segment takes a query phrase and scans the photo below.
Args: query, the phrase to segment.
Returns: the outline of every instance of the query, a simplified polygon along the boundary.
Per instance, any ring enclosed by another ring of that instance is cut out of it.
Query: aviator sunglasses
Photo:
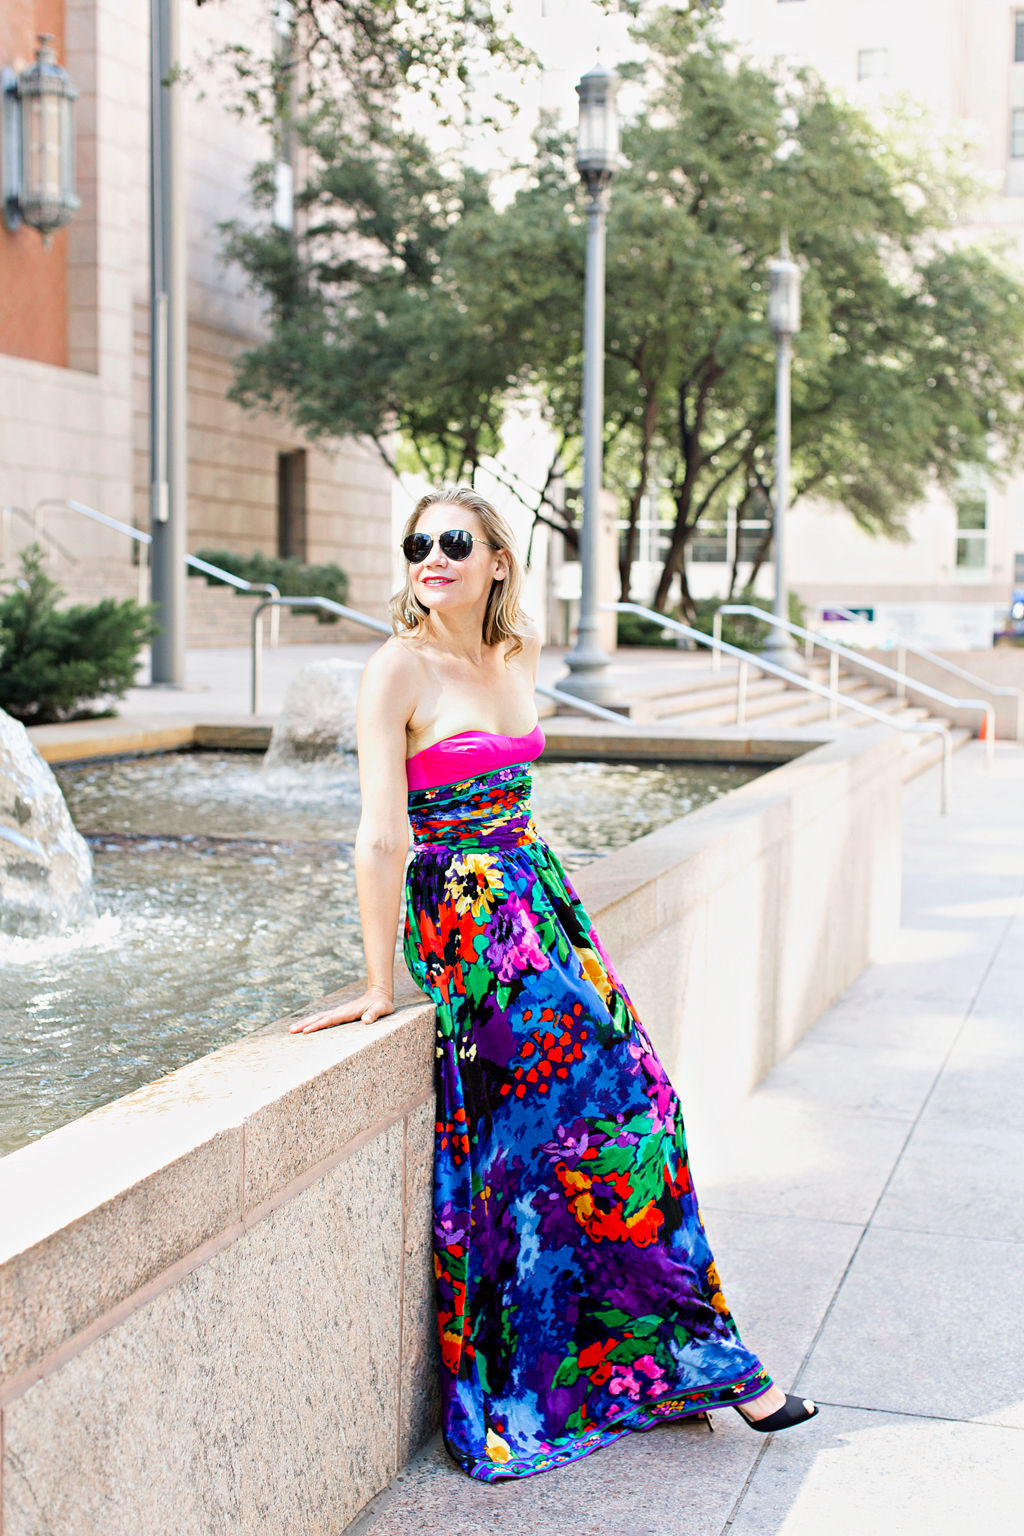
[[[449,560],[457,562],[465,561],[471,555],[474,543],[474,539],[471,533],[463,529],[453,529],[441,533],[436,537],[441,551]],[[429,555],[434,543],[434,536],[423,532],[409,534],[403,541],[402,550],[409,564],[423,562]],[[475,541],[493,549],[499,548],[482,540]]]

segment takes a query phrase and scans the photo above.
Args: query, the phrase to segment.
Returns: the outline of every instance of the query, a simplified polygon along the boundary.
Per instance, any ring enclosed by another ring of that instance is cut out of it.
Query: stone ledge
[[[253,1033],[0,1159],[0,1206],[5,1212],[0,1248],[0,1388],[190,1254],[332,1156],[364,1131],[433,1089],[433,1010],[407,980],[397,1013],[372,1025],[355,1024],[306,1036],[291,1036],[286,1019]]]
[[[589,912],[619,921],[622,902],[644,909],[639,931],[648,933],[714,892],[765,851],[824,813],[829,807],[902,758],[899,736],[882,726],[845,733],[716,800],[576,872],[572,880]],[[670,878],[684,861],[688,865],[685,887]]]

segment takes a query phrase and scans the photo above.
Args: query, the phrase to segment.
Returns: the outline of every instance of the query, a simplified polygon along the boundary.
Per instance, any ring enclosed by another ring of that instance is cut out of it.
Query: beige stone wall
[[[79,185],[83,206],[68,232],[68,369],[0,354],[0,506],[13,506],[29,516],[44,498],[72,498],[128,523],[148,528],[148,10],[129,0],[66,0],[67,64],[82,92],[77,106]],[[185,43],[194,78],[186,89],[185,140],[190,323],[189,394],[189,545],[277,552],[277,453],[304,446],[302,436],[281,418],[248,415],[226,401],[233,355],[260,332],[260,308],[221,260],[221,220],[245,215],[249,170],[268,149],[264,132],[232,115],[209,65],[214,49],[241,36],[270,38],[270,12],[261,0],[227,0],[220,6],[184,7]],[[310,449],[308,484],[308,558],[339,563],[352,575],[351,604],[380,617],[390,591],[391,475],[370,447],[345,441],[333,454]],[[75,601],[137,594],[137,570],[127,538],[58,507],[44,509],[44,541],[51,570]],[[13,573],[17,551],[34,538],[33,524],[17,512],[0,524],[0,579]]]
[[[1,1536],[126,1536],[297,1535],[337,1536],[434,1427],[438,1412],[430,1257],[433,1010],[415,1002],[380,1023],[291,1038],[280,1023],[233,1044],[0,1160],[0,1406],[4,1461],[0,1515]],[[575,880],[679,1090],[697,1159],[702,1140],[878,951],[899,921],[901,745],[895,733],[879,727],[849,733],[583,870]]]
[[[304,446],[304,438],[282,416],[247,413],[226,398],[232,379],[232,361],[244,344],[243,338],[193,323],[189,333],[189,549],[217,548],[277,553],[277,455]],[[309,448],[307,480],[307,557],[311,563],[338,563],[350,576],[350,605],[373,616],[384,616],[391,582],[391,476],[374,449],[346,440],[332,453]],[[134,502],[136,526],[148,525],[148,314],[137,306],[135,335]],[[323,631],[320,638],[334,639],[333,631]]]

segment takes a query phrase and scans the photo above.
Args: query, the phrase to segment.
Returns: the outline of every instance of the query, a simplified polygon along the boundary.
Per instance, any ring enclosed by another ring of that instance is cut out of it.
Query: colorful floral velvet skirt
[[[529,817],[530,770],[520,765],[409,796],[417,849],[408,874],[405,950],[408,967],[437,1007],[438,1116],[436,1126],[434,1212],[436,1286],[445,1443],[467,1474],[482,1480],[528,1476],[583,1456],[625,1434],[755,1397],[771,1384],[758,1359],[743,1346],[725,1301],[692,1188],[679,1101],[579,900]]]

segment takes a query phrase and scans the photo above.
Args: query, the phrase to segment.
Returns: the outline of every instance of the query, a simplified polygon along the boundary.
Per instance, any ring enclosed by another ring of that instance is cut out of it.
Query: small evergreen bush
[[[316,565],[303,563],[296,557],[281,558],[269,556],[259,551],[244,555],[233,551],[204,549],[197,551],[197,557],[247,581],[258,584],[269,583],[276,585],[282,596],[321,596],[345,605],[348,599],[349,577],[337,564]],[[337,622],[338,616],[321,609],[304,610],[316,613],[319,623],[331,624]],[[205,575],[209,585],[229,585],[218,578],[190,568],[189,575]],[[302,612],[302,608],[294,608],[292,612]]]
[[[37,543],[21,553],[22,575],[11,584],[13,589],[0,599],[0,708],[29,726],[88,716],[85,704],[101,699],[120,698],[134,684],[140,648],[157,632],[150,608],[142,608],[133,599],[120,602],[107,598],[94,606],[79,605],[59,612],[56,605],[63,591],[43,570],[44,551]]]
[[[626,612],[617,614],[617,645],[622,646],[664,647],[675,648],[675,639],[664,632],[664,626],[640,615]]]

